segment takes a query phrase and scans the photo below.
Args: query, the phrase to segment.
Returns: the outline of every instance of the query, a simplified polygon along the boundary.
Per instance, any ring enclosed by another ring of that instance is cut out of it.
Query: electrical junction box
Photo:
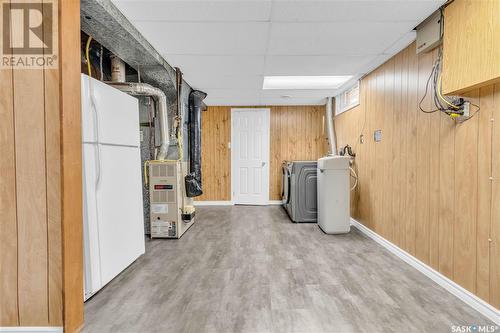
[[[426,52],[430,51],[436,47],[441,44],[441,14],[440,10],[438,10],[418,26],[417,25],[416,31],[417,35],[416,40],[416,52],[417,54]]]
[[[187,163],[182,161],[152,161],[149,165],[150,212],[151,230],[151,238],[180,238],[185,231],[194,223],[194,218],[195,212],[193,204],[193,199],[186,196],[185,191],[184,178],[187,173]]]

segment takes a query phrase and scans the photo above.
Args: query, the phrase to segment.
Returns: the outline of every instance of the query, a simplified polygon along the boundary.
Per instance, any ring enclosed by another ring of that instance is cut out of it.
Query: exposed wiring
[[[92,41],[92,37],[89,36],[86,43],[86,47],[85,51],[87,67],[89,77],[91,77],[91,67],[89,54],[91,41]]]
[[[90,58],[89,56],[92,37],[89,36],[88,40],[87,40],[85,52],[88,72],[89,76],[88,80],[89,84],[89,88],[90,102],[94,115],[93,121],[94,125],[94,136],[96,147],[95,151],[96,167],[96,177],[95,184],[96,188],[99,186],[101,177],[101,167],[100,148],[99,125],[99,117],[96,105],[93,88],[91,72]]]
[[[419,107],[420,111],[427,113],[442,112],[446,114],[456,121],[459,122],[463,122],[473,117],[472,116],[466,117],[461,117],[464,113],[464,107],[465,103],[469,103],[476,108],[475,114],[481,109],[478,105],[457,97],[451,101],[442,94],[442,79],[441,75],[442,69],[442,50],[440,47],[438,55],[426,83],[425,91],[419,103]],[[429,85],[432,77],[433,79],[433,95],[434,109],[427,110],[422,107],[422,104],[426,97],[429,91]]]
[[[470,119],[480,110],[479,106],[463,99],[458,97],[452,98],[445,97],[442,92],[442,61],[443,57],[442,46],[439,46],[438,55],[434,63],[431,71],[425,85],[425,91],[419,102],[418,106],[421,112],[429,114],[437,112],[443,112],[457,122],[461,123]],[[450,1],[440,8],[440,37],[443,38],[444,32],[444,16],[443,9],[453,1]],[[422,105],[430,90],[432,91],[432,101],[434,105],[432,109],[425,109]],[[464,116],[465,103],[468,103],[476,108],[476,110],[472,116]],[[432,80],[432,89],[428,88]]]
[[[357,187],[358,183],[358,178],[357,174],[353,168],[351,167],[349,167],[351,175],[350,173],[350,175],[353,179],[354,177],[355,182],[353,186],[351,187],[351,191],[352,191]]]
[[[100,71],[100,80],[102,81],[104,80],[103,65],[104,52],[102,44],[100,47],[100,55],[99,59]]]
[[[182,161],[183,159],[183,141],[182,134],[182,130],[183,129],[179,130],[177,135],[178,147],[179,150],[178,155],[179,156],[178,160]]]
[[[468,120],[469,120],[475,116],[481,109],[480,106],[477,105],[473,103],[469,102],[470,104],[471,105],[475,107],[476,109],[473,114],[468,117],[464,119],[456,119],[456,120],[459,124],[463,123]]]
[[[93,111],[94,115],[93,124],[94,122],[94,128],[95,148],[94,152],[96,171],[95,188],[97,189],[99,187],[101,176],[101,165],[100,150],[99,127],[99,123],[97,107],[96,106],[93,88],[90,58],[89,56],[92,37],[89,36],[87,40],[85,52],[88,72],[89,93],[90,97],[91,107]],[[95,197],[94,195],[97,222],[99,222],[100,210],[100,205],[97,194]],[[98,227],[97,230],[97,242],[100,252],[100,232]],[[102,271],[99,271],[100,278],[102,279]]]
[[[183,117],[181,97],[183,76],[180,68],[176,67],[175,69],[176,73],[176,79],[177,101],[177,111],[175,117],[174,126],[174,130],[176,134],[178,149],[178,160],[182,161],[184,157],[183,154],[183,127],[182,121]]]
[[[354,158],[356,155],[353,151],[350,145],[345,145],[347,146],[342,147],[339,152],[339,155],[343,156],[347,155],[346,154],[352,158]]]
[[[153,111],[151,99],[152,98],[148,97],[147,102],[148,102],[147,107],[148,120],[149,136],[149,158],[153,160],[153,152],[155,148],[154,145],[154,134],[155,134],[153,130],[153,114],[152,116]]]

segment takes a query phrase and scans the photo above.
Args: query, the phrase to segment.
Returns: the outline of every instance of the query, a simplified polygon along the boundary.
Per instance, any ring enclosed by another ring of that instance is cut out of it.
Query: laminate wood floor
[[[453,325],[492,324],[487,319],[417,271],[353,228],[351,234],[335,236],[324,234],[316,224],[292,224],[280,206],[260,207],[235,206],[231,207],[198,207],[196,223],[178,240],[147,240],[146,253],[90,300],[85,304],[85,332],[191,332],[195,333],[210,332],[299,332],[304,333],[331,332],[450,332]]]

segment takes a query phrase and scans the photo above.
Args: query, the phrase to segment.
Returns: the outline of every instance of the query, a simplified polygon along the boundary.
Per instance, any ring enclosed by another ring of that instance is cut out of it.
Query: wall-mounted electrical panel
[[[441,12],[438,10],[432,15],[419,25],[416,29],[417,34],[416,41],[416,50],[417,54],[429,51],[433,49],[441,43]]]
[[[185,191],[184,178],[187,173],[187,163],[180,161],[156,161],[150,163],[149,168],[150,211],[151,230],[150,228],[151,238],[180,238],[185,231],[194,223],[194,218],[195,212],[193,204],[193,199],[186,196]]]

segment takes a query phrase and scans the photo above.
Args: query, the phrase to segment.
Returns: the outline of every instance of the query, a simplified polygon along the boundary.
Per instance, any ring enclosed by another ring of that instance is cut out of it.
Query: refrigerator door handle
[[[95,153],[96,155],[96,179],[95,183],[96,189],[98,188],[100,183],[101,177],[101,157],[100,159],[101,154],[100,150],[99,129],[99,113],[98,113],[93,89],[92,78],[89,78],[88,83],[89,81],[89,92],[91,104],[91,107],[94,112],[94,132],[96,147]]]

